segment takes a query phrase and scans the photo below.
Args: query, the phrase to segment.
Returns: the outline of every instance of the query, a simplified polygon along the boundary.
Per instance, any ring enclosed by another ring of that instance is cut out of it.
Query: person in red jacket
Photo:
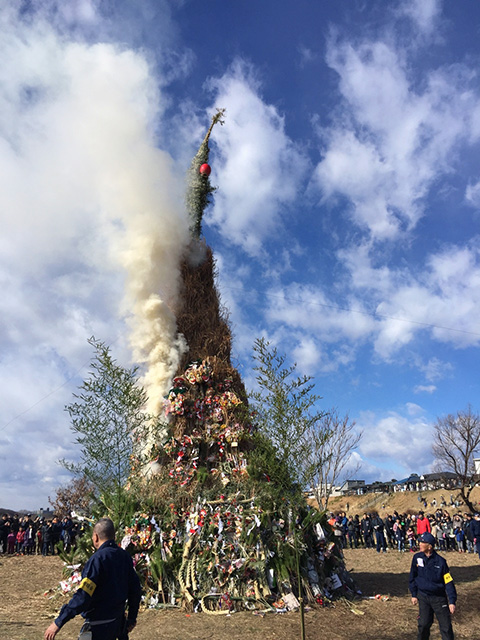
[[[425,533],[431,533],[431,526],[428,518],[424,518],[424,512],[420,511],[418,516],[416,520],[416,532],[418,537]]]

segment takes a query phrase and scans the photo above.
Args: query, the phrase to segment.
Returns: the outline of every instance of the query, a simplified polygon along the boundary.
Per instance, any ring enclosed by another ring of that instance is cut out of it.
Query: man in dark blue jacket
[[[114,525],[110,519],[104,518],[97,522],[93,530],[92,541],[96,551],[87,562],[82,573],[82,580],[77,591],[68,603],[63,606],[58,617],[46,630],[44,636],[45,640],[53,640],[62,626],[76,615],[81,614],[86,619],[82,629],[82,637],[98,640],[115,640],[125,634],[125,605],[128,600],[128,616],[126,622],[127,633],[132,630],[136,622],[141,596],[141,589],[138,577],[133,567],[132,560],[128,553],[116,545]]]
[[[386,553],[387,547],[384,531],[384,523],[382,519],[378,514],[374,514],[373,518],[371,520],[371,524],[373,528],[376,542],[376,549],[377,553],[383,552]]]
[[[435,615],[439,624],[442,640],[454,640],[451,617],[454,613],[457,596],[455,586],[447,564],[444,558],[437,554],[434,549],[435,539],[431,533],[424,533],[419,538],[420,552],[415,554],[412,560],[409,582],[409,587],[414,605],[419,604],[418,633],[417,640],[428,640],[430,636],[430,630]]]
[[[475,513],[474,519],[471,523],[470,528],[472,539],[475,545],[475,550],[478,554],[480,559],[480,513]]]

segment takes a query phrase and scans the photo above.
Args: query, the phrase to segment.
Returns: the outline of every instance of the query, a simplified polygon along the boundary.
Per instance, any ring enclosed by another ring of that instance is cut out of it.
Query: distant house
[[[392,481],[374,481],[374,482],[364,487],[364,492],[373,493],[390,493],[392,490]]]
[[[421,481],[420,486],[421,490],[449,489],[453,489],[458,483],[458,477],[456,473],[445,471],[447,472],[442,472],[427,474],[423,474],[420,478]]]
[[[475,475],[480,477],[480,457],[475,457],[474,459],[475,471]]]
[[[447,471],[442,472],[430,473],[420,475],[413,473],[406,478],[400,480],[382,481],[375,481],[370,484],[366,484],[364,480],[352,479],[348,479],[341,485],[333,487],[328,484],[328,489],[331,497],[336,497],[348,495],[361,495],[369,493],[385,493],[411,491],[419,492],[433,490],[444,489],[449,491],[458,487],[458,478],[457,474]],[[476,478],[477,483],[480,482],[480,455],[474,458]],[[311,492],[313,496],[313,488]]]
[[[412,474],[407,478],[405,478],[392,483],[392,488],[394,492],[412,491],[416,491],[420,490],[420,486],[421,480],[419,474]]]
[[[365,487],[365,481],[361,480],[349,479],[344,482],[339,488],[339,493],[342,495],[351,494],[349,495],[356,494],[360,495],[364,493]]]

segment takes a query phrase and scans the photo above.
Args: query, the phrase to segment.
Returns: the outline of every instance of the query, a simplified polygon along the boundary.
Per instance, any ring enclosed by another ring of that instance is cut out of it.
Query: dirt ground
[[[373,550],[348,550],[344,552],[347,568],[352,572],[364,597],[380,594],[390,596],[387,601],[364,599],[355,602],[355,606],[363,615],[351,611],[347,604],[338,602],[332,607],[306,611],[306,640],[327,637],[331,640],[409,640],[416,638],[416,611],[407,592],[411,554],[394,551],[379,555]],[[0,640],[40,640],[46,628],[67,598],[45,592],[58,584],[62,576],[62,563],[58,557],[0,557]],[[301,639],[299,613],[255,615],[251,613],[235,613],[230,616],[221,615],[189,614],[178,610],[158,611],[148,610],[140,613],[137,627],[130,636],[131,640],[273,640]],[[456,582],[459,598],[454,626],[457,639],[479,640],[478,612],[480,603],[480,560],[476,554],[444,553]],[[65,640],[76,640],[82,619],[76,618],[68,623],[56,637]],[[439,640],[438,627],[433,626],[431,640]]]

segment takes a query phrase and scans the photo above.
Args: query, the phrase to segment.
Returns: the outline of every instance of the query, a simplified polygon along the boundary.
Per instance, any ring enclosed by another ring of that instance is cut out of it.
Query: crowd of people
[[[480,513],[458,512],[451,516],[446,510],[439,508],[432,514],[426,515],[422,510],[415,514],[400,514],[396,511],[386,515],[382,518],[378,513],[364,513],[361,518],[358,514],[347,516],[345,512],[336,515],[330,514],[329,524],[334,528],[334,533],[342,547],[356,548],[360,547],[376,549],[378,553],[385,553],[388,548],[395,549],[399,552],[409,551],[414,552],[418,550],[418,538],[425,533],[430,533],[435,537],[437,549],[444,551],[456,551],[462,553],[478,553],[480,558]]]
[[[39,516],[33,518],[31,514],[23,516],[3,514],[0,520],[0,553],[12,555],[55,555],[58,542],[63,542],[64,548],[67,552],[75,543],[75,539],[81,532],[79,523],[74,522],[70,517],[61,518],[53,517],[51,521]]]

